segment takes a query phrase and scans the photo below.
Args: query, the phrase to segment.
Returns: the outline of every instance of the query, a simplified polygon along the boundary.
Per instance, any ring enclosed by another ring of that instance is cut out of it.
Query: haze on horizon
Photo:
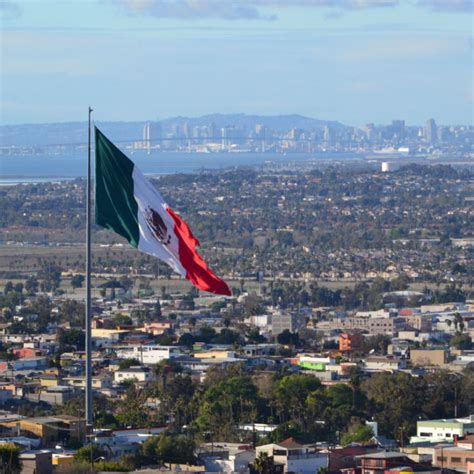
[[[242,113],[263,115],[296,114],[355,125],[369,122],[386,123],[396,118],[406,120],[408,124],[422,124],[430,117],[443,124],[469,124],[473,122],[473,0],[95,0],[64,2],[47,0],[17,1],[0,2],[1,28],[1,124],[84,121],[89,103],[94,107],[96,120],[128,121],[161,119],[172,116],[197,116],[212,113]]]

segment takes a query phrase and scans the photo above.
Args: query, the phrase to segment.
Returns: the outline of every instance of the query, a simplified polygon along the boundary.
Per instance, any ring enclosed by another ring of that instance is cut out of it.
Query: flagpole
[[[92,374],[92,346],[91,325],[92,315],[91,292],[91,186],[91,115],[93,110],[90,106],[88,109],[88,147],[86,205],[86,294],[85,317],[85,339],[86,361],[85,371],[86,373],[86,390],[85,403],[86,425],[86,436],[92,436],[93,432],[93,415]]]

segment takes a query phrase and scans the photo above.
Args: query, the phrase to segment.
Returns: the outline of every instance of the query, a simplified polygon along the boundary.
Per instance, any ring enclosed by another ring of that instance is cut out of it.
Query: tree
[[[85,307],[84,303],[79,301],[75,300],[68,299],[61,304],[59,313],[59,317],[61,321],[65,321],[69,322],[71,326],[82,327],[84,326],[85,316]]]
[[[225,430],[232,426],[241,423],[248,423],[254,421],[254,413],[256,412],[259,401],[258,392],[257,388],[250,377],[246,376],[235,376],[223,380],[215,385],[208,388],[202,397],[196,422],[200,429],[204,431],[211,431],[224,435]]]
[[[260,331],[258,327],[252,327],[248,333],[247,332],[246,336],[249,342],[259,344],[267,342],[266,338],[260,334]]]
[[[116,416],[117,421],[124,427],[138,427],[149,426],[151,421],[145,408],[145,402],[147,397],[146,393],[135,386],[134,384],[130,384],[126,391],[125,396],[118,406]]]
[[[168,346],[172,345],[175,341],[174,336],[173,336],[170,334],[165,333],[158,335],[156,338],[156,342],[160,345],[164,346]]]
[[[82,274],[76,274],[72,276],[71,279],[70,283],[72,288],[76,289],[77,288],[82,288],[83,283],[85,278],[84,277]]]
[[[209,326],[204,326],[200,328],[200,330],[199,334],[196,338],[197,340],[202,342],[209,343],[215,338],[216,334],[216,333],[215,329]]]
[[[34,301],[28,309],[24,309],[31,314],[38,314],[37,325],[37,330],[41,331],[45,330],[51,321],[51,315],[52,305],[51,301],[48,297],[44,296],[38,296]]]
[[[158,319],[159,319],[162,317],[162,313],[161,304],[159,298],[157,298],[156,303],[155,303],[153,308],[152,313],[153,318]]]
[[[419,414],[423,412],[423,408],[426,402],[425,398],[426,392],[426,381],[420,378],[418,379],[404,373],[391,374],[385,373],[381,373],[375,375],[365,382],[369,402],[372,404],[372,414],[378,422],[382,434],[395,438],[400,427],[404,427],[404,431],[407,432],[415,427]]]
[[[215,313],[219,313],[222,311],[220,310],[224,308],[227,306],[227,302],[225,301],[214,301],[210,306],[211,311]]]
[[[454,325],[456,330],[458,330],[459,327],[459,331],[461,334],[464,330],[465,326],[464,320],[462,316],[459,312],[455,312],[454,315]]]
[[[25,290],[26,290],[28,294],[32,296],[36,294],[38,290],[38,283],[37,279],[33,276],[29,276],[26,281],[25,284]]]
[[[122,370],[127,369],[133,366],[139,366],[142,364],[136,359],[123,359],[119,361],[119,370]]]
[[[164,462],[180,464],[193,464],[195,461],[194,451],[195,447],[194,441],[192,439],[182,436],[172,436],[164,434],[160,436],[156,451],[158,458]]]
[[[57,338],[60,346],[60,351],[63,352],[73,346],[77,350],[84,350],[85,346],[85,335],[83,331],[79,329],[64,329],[60,328],[58,332]]]
[[[351,424],[348,431],[344,433],[341,439],[341,443],[344,447],[352,443],[364,443],[369,441],[374,435],[373,431],[371,427],[364,424],[357,420]]]
[[[352,406],[353,396],[353,392],[351,388],[347,385],[339,383],[328,387],[326,390],[325,395],[330,405],[335,408],[339,408],[342,406]]]
[[[266,452],[260,452],[258,456],[255,459],[253,465],[258,474],[273,474],[274,464],[273,457],[269,456]]]
[[[275,393],[275,401],[278,414],[281,422],[292,420],[296,420],[304,424],[307,420],[307,399],[310,394],[321,388],[321,381],[315,377],[307,375],[291,375],[284,377],[278,381]]]
[[[265,310],[265,306],[262,298],[256,295],[248,295],[245,299],[243,305],[245,313],[248,316],[263,314]]]
[[[374,351],[382,354],[386,354],[388,347],[391,342],[391,338],[389,336],[378,334],[380,335],[376,335],[363,338],[362,342],[362,346],[361,348],[364,353],[369,353],[370,351]]]
[[[74,455],[74,459],[79,462],[87,463],[94,462],[100,458],[104,458],[107,456],[107,452],[102,448],[96,445],[90,444],[86,446],[78,449]]]
[[[178,464],[192,464],[196,461],[194,454],[195,445],[192,439],[182,436],[175,436],[164,433],[162,435],[149,438],[143,443],[141,450],[141,454],[149,464],[175,463]]]
[[[195,341],[195,337],[191,334],[189,333],[185,333],[181,335],[178,341],[178,344],[184,346],[188,347],[192,347]]]
[[[400,291],[407,290],[409,287],[410,279],[405,275],[403,275],[396,278],[390,282],[390,290],[393,291]]]
[[[46,292],[55,291],[60,286],[61,276],[61,268],[49,262],[49,263],[43,265],[38,272],[38,279],[42,280],[41,287],[42,291]]]
[[[114,324],[118,326],[128,326],[133,324],[133,322],[130,316],[122,314],[117,314],[113,319]]]
[[[299,342],[299,337],[297,333],[292,333],[287,329],[284,330],[284,331],[277,335],[277,341],[279,344],[286,345],[298,345],[300,341]]]
[[[220,331],[220,332],[214,339],[213,343],[229,345],[238,342],[240,338],[239,334],[229,329],[225,328]]]
[[[15,444],[11,443],[5,443],[0,445],[0,459],[1,467],[0,472],[7,474],[15,474],[21,472],[21,462],[19,458],[20,452],[19,448]]]
[[[472,349],[473,344],[471,339],[469,335],[464,333],[460,334],[458,334],[453,337],[450,342],[450,346],[461,350],[468,350]]]

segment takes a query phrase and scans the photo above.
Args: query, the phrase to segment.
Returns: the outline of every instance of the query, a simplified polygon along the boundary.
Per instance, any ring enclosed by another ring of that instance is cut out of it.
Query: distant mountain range
[[[256,124],[261,124],[278,132],[282,132],[295,128],[308,130],[321,128],[327,126],[334,128],[345,127],[341,123],[334,121],[328,121],[311,118],[295,114],[291,115],[266,116],[239,114],[212,114],[199,117],[174,117],[160,120],[164,130],[170,129],[174,126],[183,126],[185,122],[191,127],[209,125],[213,123],[219,128],[230,126],[244,127],[248,130],[255,129]],[[57,144],[84,144],[87,140],[87,122],[65,122],[63,123],[33,124],[5,125],[0,126],[0,146],[37,146]],[[138,140],[142,138],[143,127],[147,121],[137,122],[95,122],[98,127],[113,140],[128,141]]]

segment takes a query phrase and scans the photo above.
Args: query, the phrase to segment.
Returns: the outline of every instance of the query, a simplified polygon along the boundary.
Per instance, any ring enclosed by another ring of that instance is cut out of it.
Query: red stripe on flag
[[[200,244],[194,236],[188,226],[172,209],[168,207],[167,211],[172,218],[175,224],[175,233],[179,241],[179,258],[181,263],[186,270],[186,278],[190,280],[197,288],[211,293],[231,296],[231,292],[227,284],[213,273],[208,267],[200,255],[196,252],[196,247]]]

